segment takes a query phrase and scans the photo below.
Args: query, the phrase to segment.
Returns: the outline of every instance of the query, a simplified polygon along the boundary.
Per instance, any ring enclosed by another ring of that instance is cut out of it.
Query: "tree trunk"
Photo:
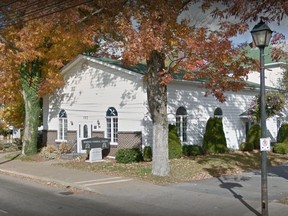
[[[148,67],[147,76],[147,93],[148,103],[149,109],[153,123],[153,143],[152,150],[153,154],[152,167],[152,174],[159,176],[167,176],[170,170],[169,166],[168,149],[168,128],[167,105],[167,88],[166,84],[161,84],[161,79],[162,77],[161,72],[163,71],[165,62],[165,55],[156,51],[152,51],[147,62]]]
[[[31,68],[27,64],[23,64],[21,68],[21,75],[22,93],[25,106],[25,120],[24,131],[22,139],[23,143],[22,150],[22,155],[29,155],[37,153],[37,139],[38,133],[39,117],[41,112],[40,101],[38,94],[38,90],[40,78],[40,67],[38,61],[31,63]]]

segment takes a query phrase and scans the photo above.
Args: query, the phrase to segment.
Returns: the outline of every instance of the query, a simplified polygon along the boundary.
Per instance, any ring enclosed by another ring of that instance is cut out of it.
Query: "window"
[[[113,107],[109,107],[107,111],[106,112],[107,131],[107,139],[108,137],[111,141],[111,143],[117,144],[118,142],[118,115],[117,110]]]
[[[223,113],[221,108],[217,107],[214,112],[214,117],[222,118]]]
[[[67,132],[68,128],[66,127],[68,127],[67,122],[67,115],[66,111],[62,109],[59,113],[59,123],[58,136],[58,140],[67,140]]]
[[[183,107],[179,107],[176,112],[176,124],[177,132],[182,143],[183,142],[187,142],[187,112],[185,108]]]
[[[88,138],[88,126],[85,124],[83,127],[83,138]]]

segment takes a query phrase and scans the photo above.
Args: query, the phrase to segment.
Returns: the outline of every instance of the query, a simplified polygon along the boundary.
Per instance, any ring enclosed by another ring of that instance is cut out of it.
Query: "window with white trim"
[[[214,112],[214,117],[221,118],[222,118],[223,114],[222,109],[218,107],[217,107]]]
[[[118,115],[117,110],[113,107],[109,107],[107,111],[106,112],[107,133],[107,138],[111,140],[111,144],[117,144],[118,142]]]
[[[182,143],[183,142],[187,142],[187,112],[185,108],[183,107],[179,107],[176,112],[176,125],[177,133]]]
[[[59,125],[58,132],[57,136],[58,140],[67,140],[67,133],[68,129],[67,118],[67,114],[65,110],[63,108],[59,113]]]

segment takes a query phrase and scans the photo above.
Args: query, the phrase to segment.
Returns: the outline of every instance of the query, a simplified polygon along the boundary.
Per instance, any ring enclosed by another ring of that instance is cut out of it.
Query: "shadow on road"
[[[268,176],[271,173],[280,177],[284,178],[288,180],[288,164],[284,165],[282,165],[273,167],[269,167],[268,170]]]
[[[0,162],[0,165],[14,160],[20,156],[22,154],[18,153],[20,154],[16,154],[15,156],[10,159],[5,160]]]
[[[232,193],[235,198],[237,199],[246,207],[252,212],[256,215],[259,216],[261,216],[261,214],[255,209],[246,202],[241,195],[238,194],[232,189],[238,187],[244,187],[241,184],[237,183],[228,182],[224,182],[221,178],[217,177],[217,179],[221,182],[220,187],[223,188],[227,189],[228,191]]]

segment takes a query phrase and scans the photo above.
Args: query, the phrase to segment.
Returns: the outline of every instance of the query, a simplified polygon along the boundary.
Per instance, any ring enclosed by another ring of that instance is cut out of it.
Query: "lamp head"
[[[272,33],[273,31],[264,23],[262,19],[261,20],[258,24],[257,23],[251,31],[252,37],[254,42],[256,46],[260,48],[261,47],[267,47],[269,45],[271,37],[272,37]]]

